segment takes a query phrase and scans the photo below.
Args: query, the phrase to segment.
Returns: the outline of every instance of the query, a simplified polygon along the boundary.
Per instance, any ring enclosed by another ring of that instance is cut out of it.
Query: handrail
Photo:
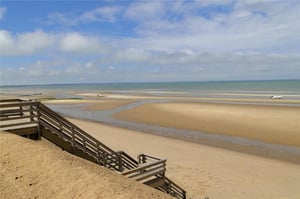
[[[0,103],[1,103],[5,102],[3,103],[10,102],[16,102],[17,101],[18,102],[25,101],[21,99],[0,99]]]
[[[156,157],[144,154],[140,154],[139,156],[138,154],[138,162],[141,163],[146,163],[148,159],[153,160],[161,160],[161,158]]]
[[[91,136],[87,133],[72,123],[67,120],[63,117],[58,114],[43,104],[41,104],[43,103],[39,104],[39,109],[45,111],[46,113],[50,113],[49,112],[53,115],[58,118],[60,122],[68,127],[70,127],[74,129],[75,131],[78,130],[80,134],[85,136],[86,138],[91,140],[98,144],[102,147],[104,148],[111,153],[115,153],[114,151],[102,143],[98,141],[98,140]]]
[[[162,174],[164,175],[166,163],[166,159],[161,159],[163,160],[154,161],[156,162],[147,163],[140,165],[136,168],[128,171],[122,172],[122,175],[126,176],[130,178],[133,178],[138,181],[147,178],[152,177],[158,174]]]
[[[48,129],[53,133],[57,135],[66,142],[70,143],[72,147],[81,150],[96,161],[93,161],[108,168],[118,171],[123,175],[156,188],[177,198],[184,199],[186,198],[186,191],[169,179],[165,177],[166,165],[166,159],[159,158],[143,154],[140,154],[136,160],[123,151],[115,151],[108,147],[74,124],[55,112],[45,105],[40,102],[20,99],[9,99],[1,100],[0,98],[0,122],[1,120],[0,128],[7,127],[12,127],[23,126],[29,124],[33,124],[37,126],[38,138],[39,139],[44,129]],[[10,120],[15,122],[4,123]],[[92,161],[90,158],[84,157],[88,159]]]
[[[119,151],[117,152],[122,158],[123,166],[127,169],[132,169],[138,167],[138,161],[137,161],[134,159],[129,155],[123,151]]]
[[[0,104],[0,108],[8,108],[12,107],[27,106],[33,105],[35,106],[39,104],[39,102],[24,102],[22,101],[18,103],[13,103],[13,104],[11,103],[7,104],[9,103],[5,104]]]
[[[70,138],[68,139],[74,146],[75,141],[79,142],[82,146],[84,150],[90,150],[94,153],[97,154],[94,158],[98,160],[102,163],[105,162],[104,165],[110,168],[113,168],[119,171],[123,171],[123,166],[121,163],[122,159],[118,156],[120,155],[93,137],[88,134],[84,131],[55,112],[50,109],[46,106],[40,103],[39,108],[40,120],[44,122],[46,121],[51,122],[58,128],[54,131],[65,134]]]
[[[186,197],[186,191],[184,190],[179,186],[171,180],[169,178],[165,177],[165,183],[170,186],[168,186],[168,190],[166,190],[167,192],[168,193],[173,196],[179,198],[185,199]]]
[[[7,130],[11,129],[11,127],[18,127],[31,124],[36,126],[38,124],[36,102],[29,102],[21,100],[12,99],[9,99],[5,100],[0,100],[0,122],[1,120],[0,128]],[[29,122],[28,120],[24,119],[29,119]]]

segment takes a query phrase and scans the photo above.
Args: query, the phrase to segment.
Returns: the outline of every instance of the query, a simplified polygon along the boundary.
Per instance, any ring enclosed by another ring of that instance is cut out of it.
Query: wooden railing
[[[119,171],[123,171],[123,166],[121,156],[116,152],[111,149],[75,125],[53,111],[41,103],[39,105],[39,120],[42,126],[49,129],[54,133],[61,137],[66,141],[70,143],[72,146],[80,149],[94,158],[100,164],[108,168]]]
[[[159,175],[164,176],[166,169],[166,159],[161,159],[163,160],[160,160],[148,163],[141,164],[136,168],[132,169],[128,171],[123,172],[122,175],[126,176],[133,179],[137,181],[144,181],[146,178],[146,181],[153,177],[156,178],[156,175]]]
[[[9,129],[11,127],[16,127],[20,126],[29,125],[33,126],[38,124],[37,113],[37,108],[38,102],[26,101],[25,101],[18,99],[11,99],[7,100],[0,100],[0,119],[1,123],[0,124],[0,128],[3,130]]]
[[[139,155],[137,160],[136,160],[123,151],[115,151],[102,143],[78,127],[43,104],[39,102],[16,99],[11,99],[7,100],[0,100],[0,130],[4,130],[14,128],[21,128],[29,125],[36,127],[37,138],[44,136],[57,145],[56,141],[67,143],[72,149],[83,152],[79,154],[87,154],[83,157],[98,164],[119,172],[123,175],[153,187],[159,190],[169,194],[177,198],[186,198],[186,192],[181,187],[177,185],[165,176],[166,168],[166,159],[159,158],[143,154]],[[56,139],[51,139],[46,136],[46,132],[50,132],[58,138]],[[33,131],[30,129],[25,132]]]
[[[156,187],[156,189],[157,189],[170,195],[177,198],[185,199],[186,197],[186,191],[184,190],[178,185],[174,182],[169,179],[170,178],[165,177],[164,181],[165,181],[164,185]]]

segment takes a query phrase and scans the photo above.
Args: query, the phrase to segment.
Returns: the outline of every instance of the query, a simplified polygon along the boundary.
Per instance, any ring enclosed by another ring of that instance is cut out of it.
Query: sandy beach
[[[112,171],[85,160],[72,155],[62,150],[44,139],[40,141],[34,141],[11,134],[0,132],[0,157],[1,161],[0,172],[1,177],[0,184],[0,197],[9,199],[20,198],[103,198],[108,199],[112,198],[125,199],[129,198],[133,199],[140,198],[150,199],[155,198],[172,198],[161,192],[122,176]]]
[[[115,117],[120,119],[139,122],[166,127],[172,127],[209,133],[243,137],[270,143],[300,147],[300,107],[280,106],[247,105],[227,104],[199,103],[181,102],[177,102],[175,103],[167,103],[145,104],[116,114]]]
[[[73,122],[88,132],[102,142],[116,150],[123,150],[136,157],[140,153],[150,154],[155,156],[167,158],[167,175],[188,192],[188,198],[203,198],[206,196],[210,198],[250,198],[284,198],[295,199],[299,197],[300,193],[299,187],[300,185],[300,165],[278,160],[271,159],[223,149],[182,141],[164,137],[147,134],[136,131],[123,129],[86,121],[75,119],[69,119]]]
[[[167,176],[188,192],[188,198],[246,198],[284,198],[295,199],[299,197],[300,175],[300,164],[292,163],[298,161],[282,161],[286,159],[291,160],[294,156],[286,158],[286,154],[277,153],[284,158],[268,158],[259,152],[255,155],[239,148],[228,150],[224,147],[212,146],[149,134],[139,131],[115,127],[89,121],[69,118],[75,124],[99,140],[115,150],[123,150],[133,156],[143,153],[167,159]],[[78,100],[69,99],[44,101],[49,105],[68,105],[67,107],[82,114],[89,112],[103,111],[110,110],[144,100],[151,99],[151,103],[147,102],[121,111],[111,116],[122,120],[172,128],[204,132],[213,135],[223,135],[232,138],[239,137],[271,144],[296,148],[299,153],[300,139],[300,107],[292,104],[299,104],[299,100],[287,101],[279,101],[276,105],[273,100],[261,99],[224,99],[216,98],[212,99],[206,98],[209,102],[201,102],[201,98],[191,98],[173,97],[165,97],[125,95],[107,95],[98,100],[95,94],[91,93],[86,99]],[[75,106],[84,104],[85,109],[76,109]],[[57,157],[51,156],[48,161],[54,161]],[[120,194],[117,196],[128,198],[126,194]],[[156,101],[154,100],[169,100],[166,102]],[[102,198],[109,198],[107,195]],[[14,170],[12,174],[18,172]],[[253,102],[260,104],[251,104]]]

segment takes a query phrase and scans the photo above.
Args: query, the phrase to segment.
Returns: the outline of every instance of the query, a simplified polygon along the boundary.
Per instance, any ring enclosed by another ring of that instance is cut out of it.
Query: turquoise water
[[[18,92],[24,94],[35,94],[51,92],[59,92],[61,98],[68,97],[75,97],[70,93],[91,92],[101,93],[110,92],[108,93],[136,94],[143,93],[141,94],[161,95],[170,94],[170,92],[176,92],[176,95],[195,96],[209,96],[232,93],[237,94],[248,94],[283,95],[289,98],[300,98],[300,80],[273,80],[271,81],[241,81],[207,82],[167,82],[145,83],[102,83],[80,84],[64,84],[42,85],[7,86],[1,86],[0,90],[2,94]]]

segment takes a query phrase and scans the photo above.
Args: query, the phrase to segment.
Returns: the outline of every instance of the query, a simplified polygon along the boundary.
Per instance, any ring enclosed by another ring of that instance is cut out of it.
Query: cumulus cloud
[[[0,30],[0,54],[5,56],[14,55],[23,55],[38,54],[42,51],[54,45],[55,41],[55,39],[52,35],[39,30],[32,32],[23,33],[15,35],[5,30]]]
[[[47,33],[41,30],[37,30],[33,32],[20,33],[15,35],[11,33],[6,30],[0,30],[0,55],[5,56],[26,56],[33,55],[42,54],[46,52],[54,53],[59,51],[68,53],[85,54],[99,54],[105,51],[106,47],[100,42],[100,39],[94,36],[90,36],[75,32],[65,33],[67,34],[51,33]]]
[[[9,74],[14,74],[22,79],[26,77],[39,83],[47,81],[61,83],[71,83],[75,80],[92,82],[107,81],[156,81],[189,80],[220,80],[300,78],[300,39],[298,35],[300,31],[300,5],[285,1],[223,1],[219,0],[209,1],[179,1],[135,1],[126,7],[113,6],[109,7],[101,7],[83,12],[74,17],[73,14],[57,13],[52,20],[66,25],[68,30],[73,30],[68,25],[79,26],[73,29],[80,30],[80,23],[103,22],[115,22],[122,31],[134,33],[128,36],[102,35],[91,32],[85,33],[78,31],[48,33],[41,30],[31,32],[14,34],[6,30],[0,31],[0,54],[6,56],[29,55],[34,56],[42,54],[46,59],[37,61],[30,65],[18,64],[18,69],[2,70],[3,76],[8,82]],[[125,21],[130,24],[124,31],[118,21]],[[42,73],[46,75],[43,80],[38,76]],[[63,59],[63,62],[55,62],[56,59]],[[25,76],[23,71],[29,71]]]
[[[51,60],[38,60],[32,64],[24,64],[17,68],[13,67],[4,67],[0,70],[4,74],[1,78],[2,83],[9,84],[56,83],[93,82],[109,82],[114,81],[118,82],[131,81],[176,81],[181,80],[188,81],[229,80],[274,79],[299,78],[300,59],[300,55],[288,55],[272,54],[268,55],[257,53],[250,54],[248,53],[241,53],[237,54],[231,53],[222,54],[208,53],[198,53],[186,51],[177,52],[153,52],[139,51],[136,49],[130,49],[127,53],[117,57],[113,55],[105,57],[105,61],[96,58],[83,61],[65,58],[59,61],[55,59]]]
[[[102,45],[98,38],[95,37],[87,36],[77,33],[70,33],[65,35],[61,38],[60,45],[62,51],[67,52],[82,54],[97,53],[101,53],[104,49],[102,46]]]
[[[300,48],[292,44],[295,43],[300,43],[300,39],[297,34],[300,30],[300,23],[298,19],[300,16],[300,5],[287,2],[250,2],[240,2],[233,4],[230,8],[225,7],[223,12],[212,10],[209,14],[201,13],[201,10],[206,3],[196,4],[193,2],[189,2],[181,6],[178,12],[173,10],[172,11],[181,15],[174,20],[173,15],[168,15],[159,19],[155,17],[142,21],[136,29],[141,36],[141,40],[136,42],[151,48],[179,49],[184,48],[189,48],[201,51],[217,51],[221,52],[248,51],[273,52],[280,49],[286,51],[289,47],[289,52],[299,52]],[[223,0],[222,2],[213,6],[219,6],[224,4]],[[167,7],[164,12],[168,12]]]

